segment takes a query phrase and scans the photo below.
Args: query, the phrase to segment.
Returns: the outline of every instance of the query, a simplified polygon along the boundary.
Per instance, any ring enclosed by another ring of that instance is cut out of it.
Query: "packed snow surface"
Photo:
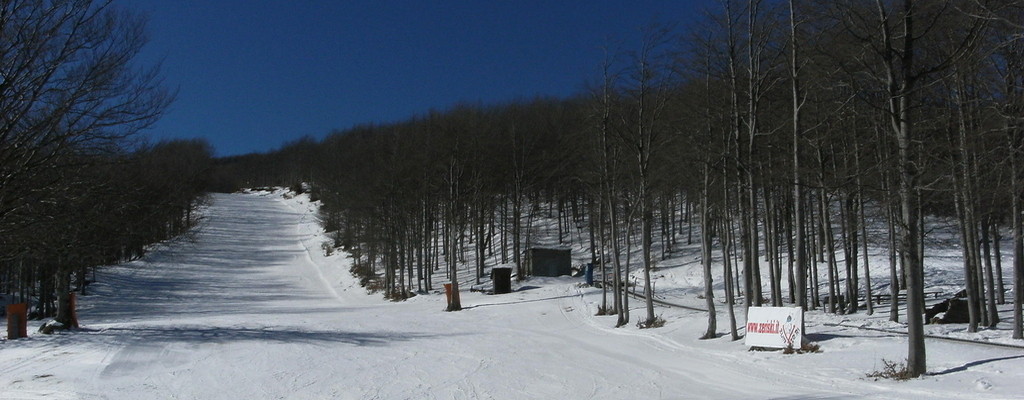
[[[80,301],[83,329],[51,336],[32,333],[29,339],[0,342],[0,399],[691,399],[987,399],[1024,398],[1024,350],[928,340],[929,376],[905,382],[870,379],[866,374],[882,369],[883,360],[904,360],[908,343],[903,335],[843,327],[834,324],[900,328],[865,317],[808,313],[808,337],[822,347],[820,354],[787,355],[777,352],[753,352],[727,336],[705,341],[697,340],[707,325],[705,312],[658,308],[667,325],[659,329],[613,328],[614,317],[594,316],[601,301],[601,290],[580,285],[582,278],[535,279],[520,283],[513,294],[493,295],[464,291],[462,312],[444,312],[444,294],[434,292],[402,302],[388,302],[361,289],[348,272],[348,260],[343,253],[325,257],[319,245],[324,239],[308,200],[265,193],[217,195],[193,238],[160,245],[142,260],[100,270],[97,281]],[[719,332],[728,332],[728,319],[719,306]],[[642,313],[641,301],[632,301],[634,322]],[[699,264],[687,267],[699,275]]]

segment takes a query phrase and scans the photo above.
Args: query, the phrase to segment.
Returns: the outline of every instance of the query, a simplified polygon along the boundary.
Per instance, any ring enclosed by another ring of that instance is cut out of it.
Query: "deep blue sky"
[[[657,22],[686,24],[700,18],[703,9],[713,0],[552,0],[546,1],[506,0],[361,1],[345,0],[122,0],[119,4],[147,16],[150,41],[139,60],[145,65],[162,59],[166,85],[179,93],[166,116],[147,133],[152,139],[201,137],[209,140],[220,156],[269,151],[305,135],[319,138],[335,130],[343,130],[359,124],[396,122],[435,109],[442,110],[461,102],[488,104],[543,95],[564,97],[582,91],[586,82],[596,76],[606,43],[629,48],[639,42],[640,28]]]

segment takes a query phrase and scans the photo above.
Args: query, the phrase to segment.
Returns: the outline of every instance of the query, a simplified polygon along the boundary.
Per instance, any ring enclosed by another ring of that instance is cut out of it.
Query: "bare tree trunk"
[[[608,303],[608,284],[607,252],[608,246],[606,217],[607,213],[607,204],[599,198],[598,203],[599,246],[600,250],[598,254],[599,258],[601,276],[602,298],[602,311],[604,315],[610,314]]]
[[[710,213],[708,201],[710,173],[710,169],[706,164],[703,168],[704,176],[700,204],[701,234],[701,249],[702,263],[704,275],[704,293],[707,309],[708,307],[708,324],[707,329],[701,339],[711,339],[717,337],[717,320],[713,290],[712,265],[712,224],[710,220]]]
[[[833,235],[830,213],[827,197],[823,189],[819,189],[819,212],[821,215],[820,221],[824,235],[824,239],[828,270],[829,297],[828,306],[828,312],[833,313],[837,313],[837,299],[839,283],[838,282],[838,274]]]
[[[806,298],[805,300],[806,287],[798,288],[800,284],[806,285],[806,269],[796,268],[796,252],[794,236],[795,236],[795,218],[792,214],[795,207],[792,203],[795,198],[787,198],[786,212],[787,214],[784,220],[787,257],[787,286],[788,302],[802,308],[806,308]],[[800,291],[803,300],[798,303],[796,295]]]
[[[974,238],[972,234],[973,227],[969,220],[969,215],[966,209],[971,206],[965,204],[964,194],[958,187],[955,202],[959,224],[962,252],[965,284],[967,295],[969,319],[967,332],[977,332],[978,324],[977,286],[974,279],[976,275],[974,262],[975,258],[973,252],[974,250],[972,242]],[[963,184],[957,179],[957,187]]]
[[[820,276],[818,268],[818,264],[824,260],[816,260],[814,254],[811,254],[811,257],[808,261],[809,265],[810,287],[810,309],[815,310],[821,306],[820,285]],[[808,201],[810,208],[809,218],[807,222],[809,229],[805,230],[808,232],[813,232],[818,220],[822,216],[814,214],[813,209],[814,208],[813,201],[816,198],[812,191],[809,195]],[[817,243],[822,241],[819,235],[811,234],[812,242],[807,249],[816,249],[819,247]],[[816,254],[821,255],[821,251],[815,251]]]
[[[957,128],[954,134],[956,151],[953,152],[955,172],[954,177],[956,210],[960,221],[961,239],[963,249],[964,263],[965,283],[967,294],[969,317],[968,332],[976,332],[981,318],[980,296],[978,290],[980,286],[977,280],[979,267],[978,258],[977,220],[975,216],[975,200],[970,187],[971,172],[969,166],[970,155],[968,150],[965,105],[965,100],[962,94],[963,86],[959,70],[955,78],[956,84],[953,99],[956,104],[956,116]]]
[[[730,126],[736,161],[735,168],[736,182],[738,190],[737,201],[739,205],[741,231],[739,236],[744,249],[744,267],[742,271],[745,302],[745,309],[750,306],[752,297],[751,260],[749,253],[750,246],[748,241],[750,237],[748,208],[743,204],[743,186],[745,182],[744,165],[742,158],[743,149],[741,137],[741,129],[742,121],[739,102],[740,94],[739,78],[738,74],[739,62],[737,53],[739,49],[735,32],[736,26],[733,15],[732,2],[725,1],[728,35],[728,67],[730,95]]]
[[[653,267],[653,261],[651,256],[653,215],[651,209],[649,193],[640,196],[643,198],[642,202],[648,204],[642,204],[641,216],[642,220],[641,234],[644,269],[643,267],[645,303],[647,314],[647,318],[642,323],[647,326],[651,326],[655,323],[656,319],[653,302],[654,294],[651,279],[651,271]]]
[[[631,212],[627,213],[625,224],[625,262],[623,265],[623,278],[625,281],[623,287],[624,293],[622,297],[622,309],[620,312],[617,327],[625,326],[630,320],[629,300],[630,298],[629,293],[630,281],[629,283],[630,272],[629,274],[632,257],[632,250],[633,222],[632,209]]]
[[[502,200],[500,221],[501,223],[501,247],[500,245],[501,253],[501,259],[503,264],[507,264],[509,261],[508,253],[509,247],[508,243],[509,239],[508,229],[509,223],[509,197],[506,190],[501,200]]]
[[[993,244],[994,260],[996,276],[996,292],[998,299],[998,304],[1002,305],[1006,303],[1005,298],[1004,276],[1003,275],[1001,255],[1001,244],[1002,236],[1000,232],[999,224],[993,222],[990,227]]]
[[[648,135],[645,130],[653,130],[654,127],[644,127],[642,123],[637,127],[640,134],[640,143],[638,156],[640,176],[639,201],[641,224],[641,238],[645,303],[647,317],[639,323],[645,326],[652,326],[656,318],[654,312],[653,299],[654,295],[651,279],[651,272],[653,268],[652,251],[653,210],[652,209],[648,166],[652,149],[650,141],[644,138]],[[644,110],[646,99],[641,98],[639,106],[640,113],[638,117],[641,122],[644,118]],[[627,278],[628,276],[628,261],[627,263]],[[627,261],[631,255],[627,254]]]
[[[610,240],[611,253],[614,269],[612,282],[613,286],[613,310],[604,309],[605,314],[616,313],[618,317],[617,324],[622,322],[623,299],[618,236],[617,207],[613,191],[615,187],[615,180],[614,171],[616,162],[610,139],[613,87],[614,77],[611,72],[611,59],[606,52],[602,67],[602,83],[600,97],[599,147],[601,158],[600,193],[602,256],[601,262],[603,286],[607,286],[606,268],[608,245]],[[606,299],[606,288],[603,295]]]
[[[725,280],[725,294],[726,304],[730,325],[731,340],[736,341],[740,339],[738,334],[735,313],[735,287],[731,278],[732,274],[731,250],[732,246],[732,239],[728,233],[731,229],[729,218],[723,211],[721,223],[722,227],[720,236],[723,261],[723,273]]]
[[[478,208],[477,213],[478,220],[476,226],[476,274],[475,278],[477,284],[480,284],[484,273],[487,244],[486,233],[486,214],[490,211],[489,208],[484,206],[483,201],[479,201],[477,205]]]
[[[70,308],[70,274],[62,268],[56,268],[56,272],[53,278],[55,283],[56,301],[56,314],[54,319],[65,327],[72,328],[72,311]]]
[[[854,197],[850,200],[854,202],[851,218],[854,220],[850,223],[855,227],[859,226],[859,230],[856,228],[851,229],[852,235],[860,234],[863,249],[865,284],[865,305],[868,315],[872,315],[874,311],[872,300],[872,294],[870,268],[868,248],[868,238],[866,229],[867,221],[865,215],[864,187],[862,180],[864,173],[861,164],[861,158],[859,142],[855,137],[853,141],[854,147],[854,164],[856,191]],[[853,302],[855,309],[859,306],[858,301],[859,285],[855,285],[853,296],[850,301]],[[857,258],[856,251],[857,243],[856,238],[851,246],[854,247],[854,257]]]
[[[513,204],[512,217],[512,221],[509,222],[512,224],[512,258],[516,267],[517,281],[521,281],[525,279],[527,275],[523,259],[522,238],[521,226],[522,222],[522,205],[523,199],[519,189],[515,189],[515,193],[512,200]]]
[[[859,214],[863,249],[864,259],[865,287],[865,304],[868,316],[874,313],[873,295],[868,248],[867,221],[865,213],[865,202],[863,198],[863,189],[858,190]],[[863,188],[862,184],[858,183],[858,187]],[[858,171],[860,170],[858,165]],[[859,173],[858,180],[859,182]]]
[[[603,232],[603,223],[601,215],[601,201],[594,202],[592,193],[587,199],[587,213],[591,260],[591,268],[600,268],[600,272],[603,280],[604,275],[603,254],[604,245]],[[607,309],[607,289],[603,281],[601,285],[602,291],[602,300],[599,315],[602,315]]]
[[[923,324],[923,264],[918,244],[921,235],[919,231],[919,205],[916,201],[918,186],[918,174],[912,152],[915,140],[911,118],[911,96],[917,76],[913,76],[915,43],[914,17],[915,13],[913,0],[902,0],[902,45],[898,48],[892,32],[891,18],[881,0],[876,0],[883,51],[883,60],[890,97],[888,104],[890,120],[897,144],[897,190],[899,202],[899,245],[907,279],[908,373],[914,378],[927,372]]]
[[[889,254],[890,278],[889,294],[890,292],[890,321],[895,322],[899,322],[899,313],[898,308],[899,302],[900,280],[900,275],[898,267],[898,249],[897,242],[898,240],[896,226],[896,216],[895,205],[887,205],[887,219]]]
[[[459,183],[462,175],[462,171],[455,156],[454,155],[449,163],[448,174],[448,182],[449,190],[446,227],[448,225],[447,233],[448,237],[447,241],[449,257],[448,262],[448,267],[451,289],[451,301],[447,307],[447,311],[459,311],[462,309],[459,289],[458,274],[459,252],[457,236],[462,229],[457,226],[458,213],[458,209]]]
[[[773,192],[766,188],[763,193],[765,208],[765,253],[768,259],[769,273],[769,279],[772,305],[776,307],[782,307],[781,282],[781,270],[776,266],[779,266],[778,244],[776,242],[778,238],[778,229],[776,212],[777,208],[775,207],[771,198]]]
[[[611,223],[611,240],[613,248],[612,251],[615,267],[613,282],[615,289],[614,303],[618,318],[616,324],[617,328],[624,325],[628,322],[627,312],[628,302],[628,296],[624,293],[626,286],[623,281],[623,273],[621,259],[621,247],[619,233],[619,226],[617,206],[614,202],[612,194],[608,193],[609,208]]]
[[[1013,287],[1014,291],[1013,308],[1013,328],[1012,339],[1024,339],[1024,231],[1022,217],[1024,197],[1024,177],[1020,176],[1021,163],[1020,159],[1022,150],[1020,130],[1014,128],[1009,129],[1011,172],[1011,185],[1012,189],[1011,202],[1011,215],[1013,250],[1014,259],[1013,263],[1014,275]]]
[[[984,268],[986,277],[987,289],[987,314],[988,318],[986,326],[990,328],[994,328],[998,324],[999,320],[998,311],[996,306],[994,274],[991,257],[990,235],[989,234],[992,223],[990,218],[986,216],[983,220],[981,241],[983,254]]]

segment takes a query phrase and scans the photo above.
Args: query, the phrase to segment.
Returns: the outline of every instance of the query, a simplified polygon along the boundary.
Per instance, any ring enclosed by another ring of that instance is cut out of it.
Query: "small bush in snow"
[[[415,292],[409,291],[404,291],[396,289],[384,294],[385,299],[387,299],[393,302],[397,302],[404,301],[409,298],[416,296]]]
[[[364,276],[360,278],[360,284],[365,288],[369,294],[372,294],[380,292],[384,290],[384,286],[382,281],[378,277],[374,276]]]
[[[906,363],[882,359],[883,366],[882,370],[871,372],[866,377],[873,378],[876,380],[881,379],[888,379],[900,381],[908,380],[912,378],[911,374],[910,374]]]
[[[666,321],[659,316],[651,320],[638,321],[637,325],[640,329],[655,328],[659,328],[664,326]]]
[[[820,345],[816,343],[805,343],[799,348],[795,348],[791,346],[784,349],[783,354],[794,354],[817,353],[821,353]]]
[[[330,241],[324,241],[326,242],[322,242],[321,247],[324,252],[324,256],[328,257],[334,254],[334,247],[332,242]]]

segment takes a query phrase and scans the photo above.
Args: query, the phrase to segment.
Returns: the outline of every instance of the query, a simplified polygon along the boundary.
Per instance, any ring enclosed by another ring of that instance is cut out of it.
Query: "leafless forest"
[[[10,295],[17,301],[35,300],[34,318],[54,317],[66,326],[70,321],[68,294],[73,290],[85,293],[92,269],[141,256],[149,244],[185,233],[197,219],[193,211],[198,207],[212,163],[212,149],[202,141],[177,141],[146,144],[139,134],[160,117],[175,95],[162,87],[159,69],[133,62],[145,42],[145,20],[105,1],[78,0],[64,1],[0,1],[0,212],[0,294]]]

